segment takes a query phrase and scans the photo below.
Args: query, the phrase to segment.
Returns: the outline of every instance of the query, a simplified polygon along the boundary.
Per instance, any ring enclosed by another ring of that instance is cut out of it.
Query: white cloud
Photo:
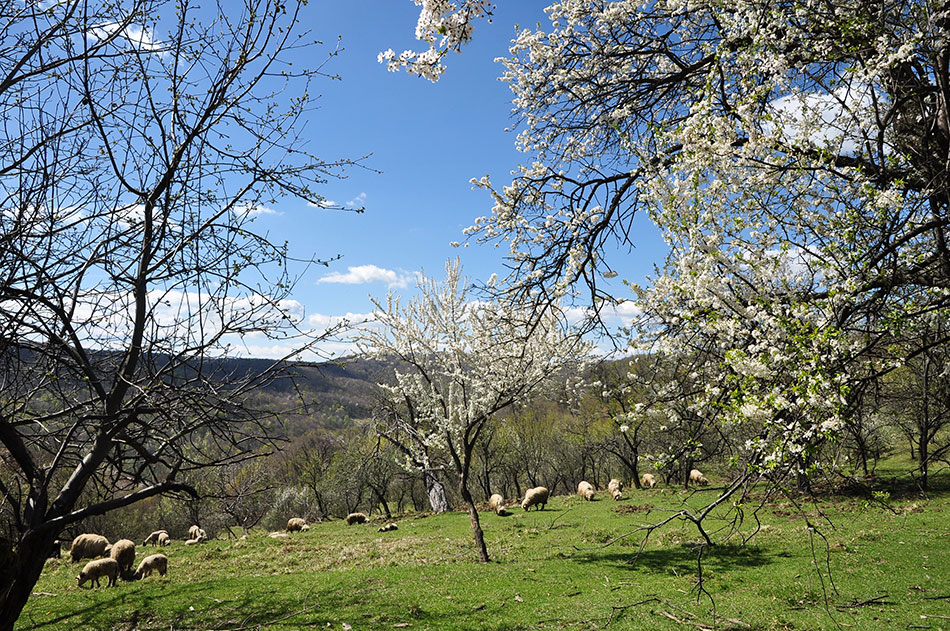
[[[874,110],[873,87],[858,85],[843,85],[830,92],[795,94],[776,99],[768,105],[775,122],[765,122],[762,130],[769,134],[779,131],[789,140],[800,142],[804,141],[814,146],[848,154],[856,153],[871,127],[870,122],[874,120]]]
[[[335,272],[319,279],[316,283],[357,284],[364,284],[378,282],[385,282],[389,288],[407,288],[411,282],[415,281],[419,276],[418,272],[395,271],[379,267],[375,265],[361,265],[363,266],[348,267],[347,273]]]
[[[235,207],[234,212],[236,215],[241,216],[254,217],[264,215],[274,215],[278,216],[284,214],[273,209],[258,204],[256,205],[246,204],[241,206]]]
[[[348,208],[363,207],[365,204],[368,195],[364,192],[362,192],[352,200],[346,202],[345,204]]]
[[[308,202],[308,206],[316,208],[326,209],[339,207],[339,204],[335,201],[327,199],[322,199],[316,203],[312,202]]]
[[[151,32],[146,28],[140,27],[133,25],[129,25],[122,32],[119,37],[125,40],[135,48],[144,52],[160,54],[164,53],[164,45],[161,41],[153,39]],[[108,24],[102,24],[92,27],[89,31],[89,35],[101,41],[105,41],[114,34],[121,26],[117,23],[112,23]]]

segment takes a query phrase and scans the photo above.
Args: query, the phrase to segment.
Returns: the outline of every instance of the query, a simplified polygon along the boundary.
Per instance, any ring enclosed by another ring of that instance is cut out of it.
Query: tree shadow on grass
[[[356,628],[389,628],[407,626],[417,629],[453,629],[461,631],[473,631],[490,628],[523,631],[537,628],[535,624],[505,622],[501,627],[491,621],[503,619],[503,603],[488,602],[476,608],[462,606],[448,611],[449,604],[381,597],[378,593],[369,598],[367,592],[379,587],[375,580],[360,581],[358,585],[346,583],[317,586],[305,577],[301,577],[289,590],[285,585],[270,585],[264,580],[237,594],[222,598],[222,581],[214,580],[202,583],[165,584],[135,591],[112,588],[107,597],[86,603],[72,611],[31,623],[22,617],[16,631],[44,631],[66,628],[77,631],[109,629],[120,631],[142,628],[147,629],[173,628],[177,631],[270,629],[337,628],[345,622]]]
[[[677,573],[692,573],[696,571],[699,548],[696,544],[681,544],[674,547],[655,550],[646,550],[638,553],[636,548],[614,549],[607,547],[594,550],[580,550],[574,557],[577,562],[587,564],[609,564],[616,568],[640,572],[647,571],[652,573],[666,575],[673,571]],[[731,544],[720,544],[705,548],[702,555],[703,566],[708,570],[722,572],[741,568],[765,566],[774,562],[771,555],[758,546]]]

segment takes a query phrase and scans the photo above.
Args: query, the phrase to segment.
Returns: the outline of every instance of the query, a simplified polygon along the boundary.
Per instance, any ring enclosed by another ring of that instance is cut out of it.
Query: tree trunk
[[[430,469],[423,470],[423,477],[430,505],[435,514],[446,512],[449,508],[444,486],[438,478],[437,472]]]
[[[460,478],[459,488],[460,494],[468,509],[476,548],[481,562],[488,563],[490,560],[484,538],[483,532],[480,526],[480,522],[477,510],[473,499],[464,481]]]
[[[41,534],[35,531],[28,531],[17,547],[12,575],[12,582],[0,583],[0,631],[12,631],[15,623],[19,617],[45,565],[46,560],[58,534],[49,530]],[[0,582],[5,578],[6,572],[0,572]]]

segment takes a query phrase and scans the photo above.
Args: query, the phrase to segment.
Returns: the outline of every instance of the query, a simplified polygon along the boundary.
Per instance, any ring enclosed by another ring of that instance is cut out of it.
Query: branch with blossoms
[[[442,60],[449,51],[460,52],[462,47],[471,41],[474,28],[474,22],[480,19],[490,19],[495,6],[493,2],[486,0],[463,0],[459,3],[446,0],[414,0],[414,4],[421,7],[415,31],[416,38],[428,46],[426,50],[420,51],[406,50],[398,54],[392,48],[378,54],[378,62],[386,64],[388,70],[393,72],[403,70],[434,82],[440,79],[445,69]]]

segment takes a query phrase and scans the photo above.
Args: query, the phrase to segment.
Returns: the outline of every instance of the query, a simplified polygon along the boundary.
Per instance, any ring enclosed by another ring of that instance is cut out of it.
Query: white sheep
[[[393,531],[398,529],[397,523],[391,522],[377,529],[380,532],[388,532]]]
[[[361,512],[355,512],[347,515],[345,519],[348,525],[361,524],[368,522],[368,516]]]
[[[592,501],[594,499],[595,493],[594,487],[587,481],[581,481],[578,485],[577,490],[577,494],[583,498],[588,501]]]
[[[308,524],[307,524],[305,519],[297,517],[289,518],[286,528],[287,532],[305,531],[310,529]]]
[[[158,536],[157,541],[157,545],[161,547],[169,546],[170,542],[170,538],[167,532],[161,532]]]
[[[131,540],[125,539],[121,539],[112,545],[110,552],[110,558],[114,559],[117,563],[119,568],[120,574],[124,571],[131,571],[135,558],[135,544]],[[123,579],[127,578],[125,575]]]
[[[697,484],[701,486],[705,486],[709,484],[709,480],[697,469],[691,469],[689,476],[689,482],[692,483]]]
[[[167,537],[167,530],[162,529],[154,531],[144,540],[142,545],[146,546],[150,544],[155,545],[160,545],[158,542],[161,534],[165,534]]]
[[[141,579],[150,575],[153,571],[157,571],[161,576],[165,576],[167,572],[168,558],[162,554],[153,554],[142,560],[134,574],[135,579]]]
[[[496,493],[492,495],[489,499],[489,508],[499,515],[506,515],[507,513],[505,509],[505,501],[502,495]]]
[[[622,499],[622,491],[623,485],[622,481],[616,478],[612,478],[609,482],[607,488],[608,492],[615,501],[618,501]]]
[[[549,498],[549,491],[546,487],[540,486],[527,490],[521,506],[525,511],[529,510],[531,506],[538,506],[539,511],[543,509]]]
[[[84,558],[95,558],[107,555],[110,545],[107,538],[101,535],[86,533],[77,536],[73,541],[71,545],[70,552],[72,562],[78,561]]]
[[[650,473],[643,473],[640,479],[641,487],[646,488],[654,488],[656,485],[656,479],[654,475]]]
[[[94,560],[87,563],[76,578],[79,588],[87,581],[94,581],[96,587],[100,587],[99,578],[104,577],[108,577],[107,587],[116,586],[119,570],[119,566],[115,559],[108,558]]]
[[[194,540],[199,538],[199,534],[203,531],[200,527],[196,525],[192,525],[188,530],[188,540]]]

